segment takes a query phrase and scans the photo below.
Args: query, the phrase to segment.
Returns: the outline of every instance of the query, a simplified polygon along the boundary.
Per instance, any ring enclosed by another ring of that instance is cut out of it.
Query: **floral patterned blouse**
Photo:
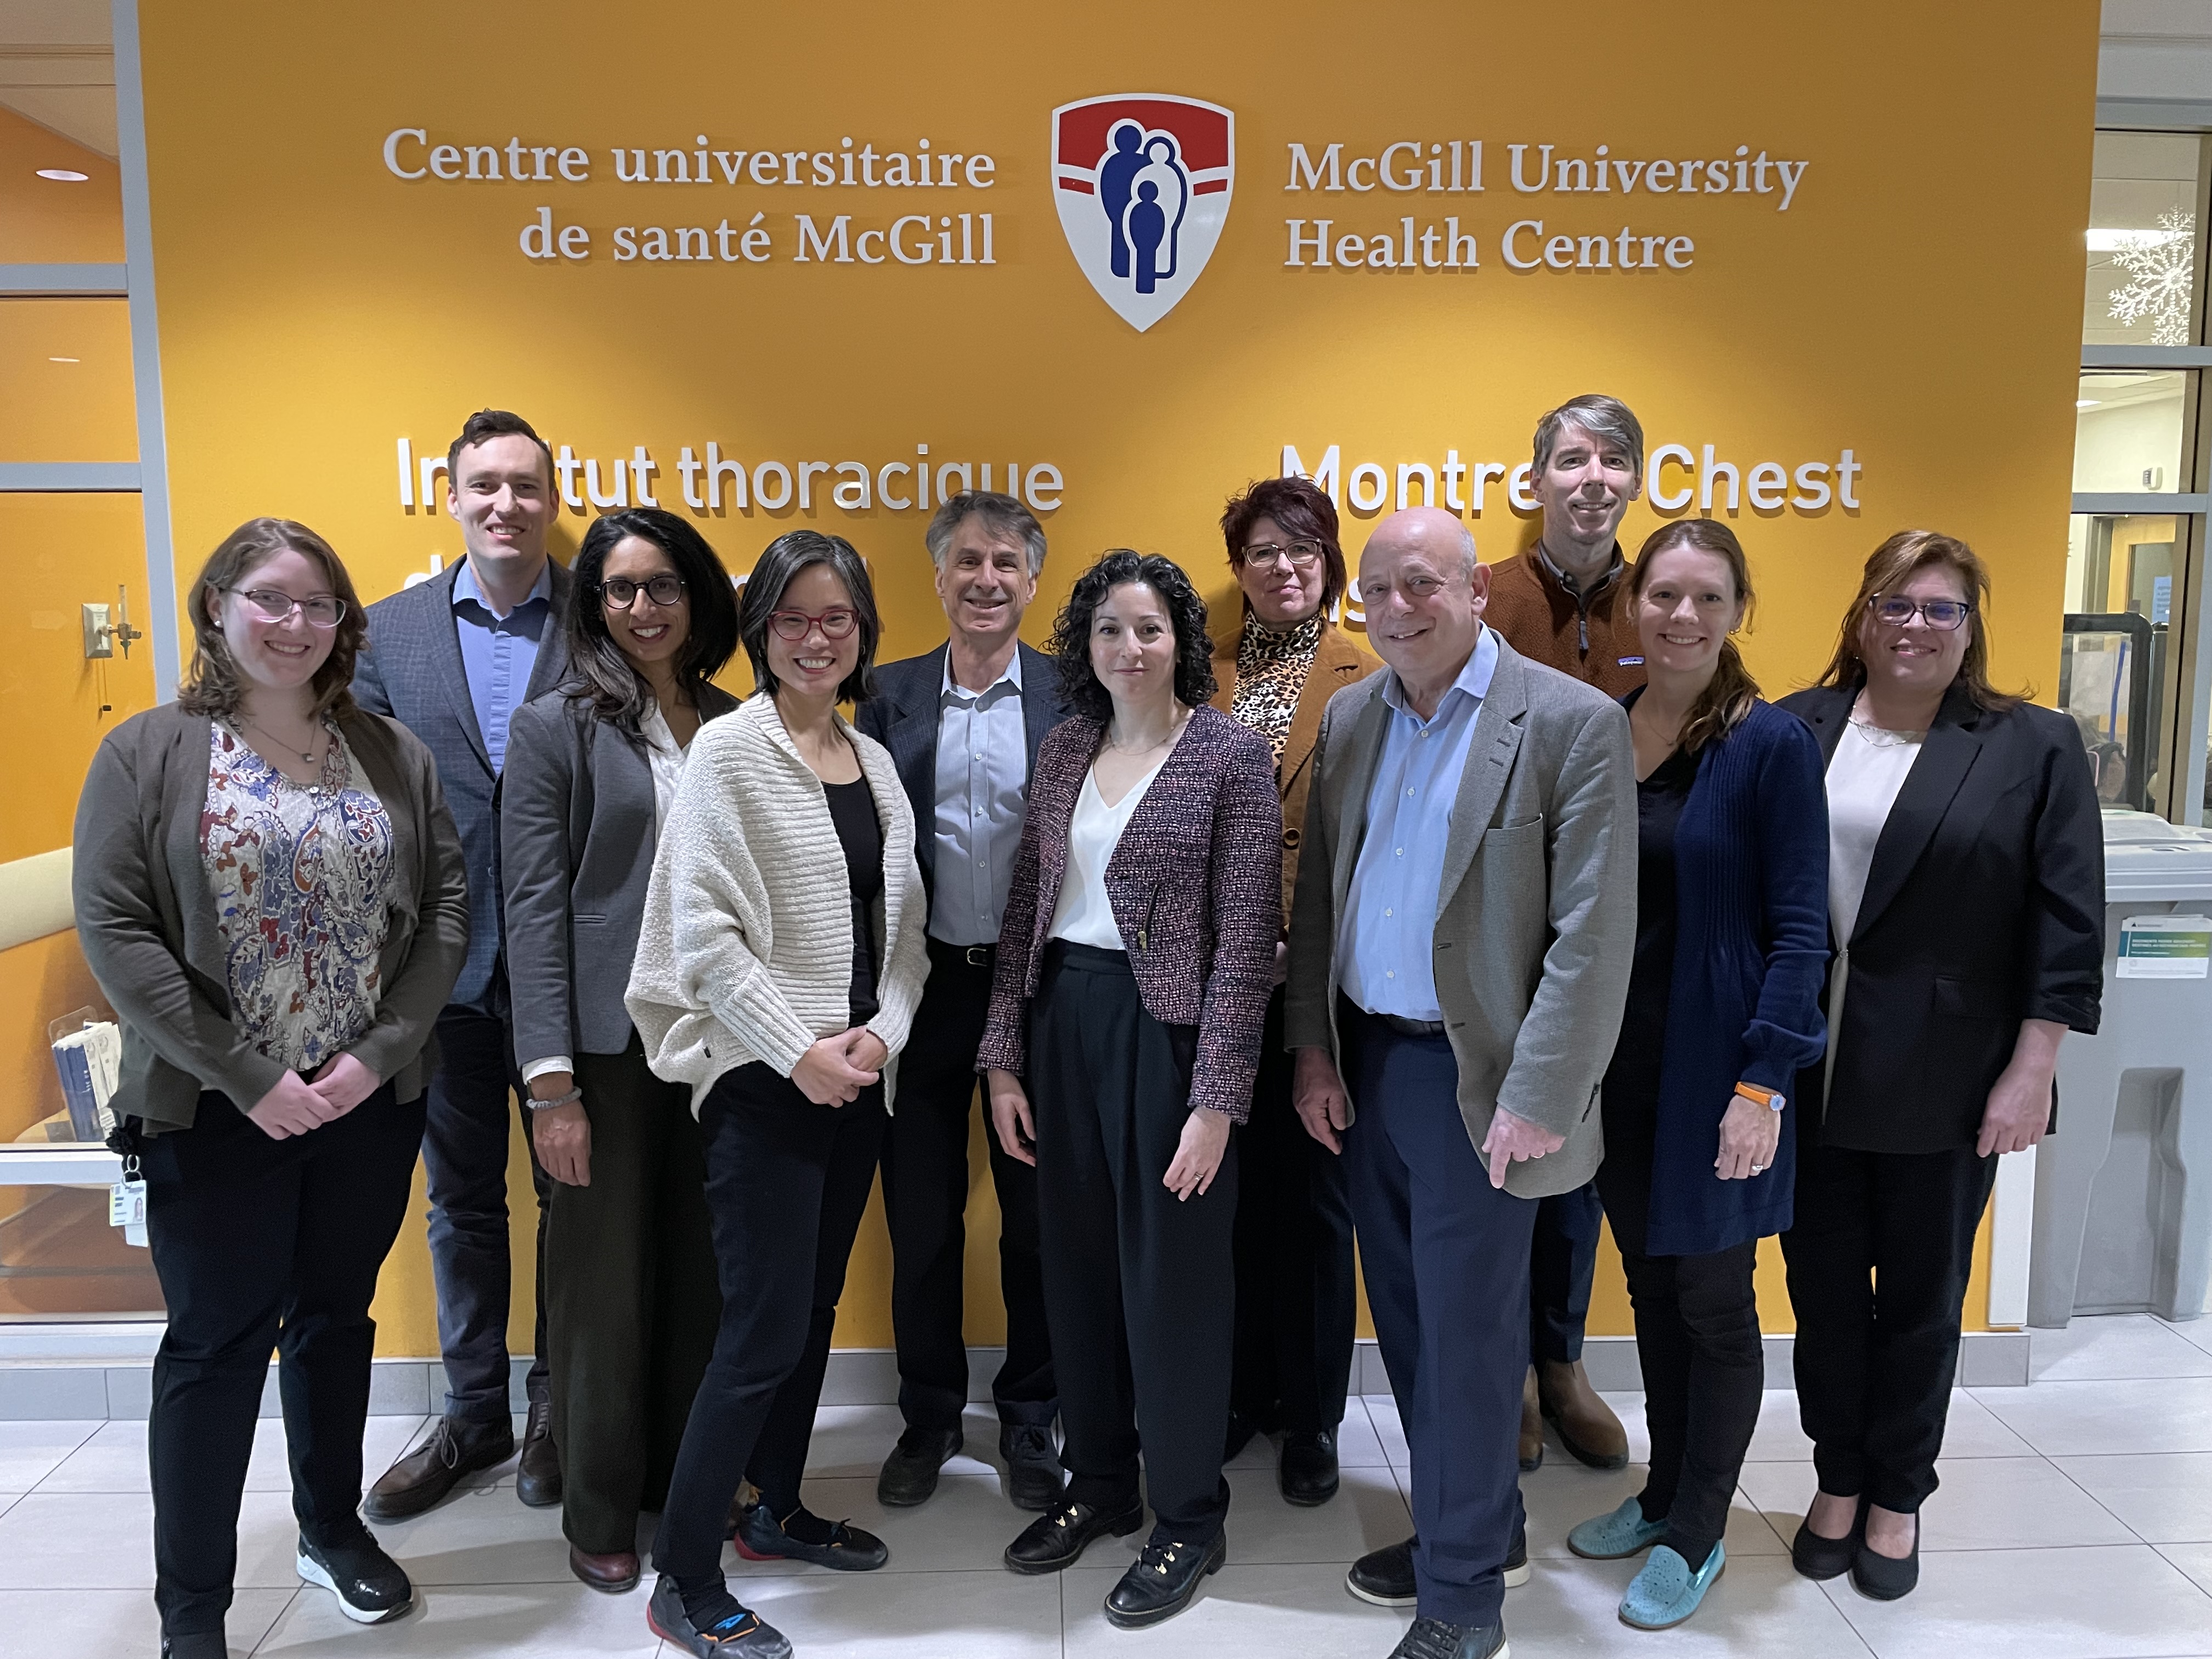
[[[199,841],[226,951],[233,1018],[259,1052],[295,1071],[312,1072],[362,1036],[372,1024],[380,990],[380,955],[389,928],[389,896],[395,875],[391,817],[333,725],[320,779],[313,786],[300,784],[269,765],[228,723],[211,721],[209,783]]]
[[[1279,769],[1305,683],[1314,661],[1324,622],[1319,613],[1290,629],[1277,631],[1267,628],[1248,610],[1239,641],[1231,718],[1269,740]]]

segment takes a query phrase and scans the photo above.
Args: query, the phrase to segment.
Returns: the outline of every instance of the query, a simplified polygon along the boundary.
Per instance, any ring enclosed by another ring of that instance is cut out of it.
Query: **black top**
[[[877,969],[872,910],[883,890],[883,840],[873,794],[865,777],[850,783],[823,786],[847,863],[851,902],[854,945],[850,1000],[850,1024],[854,1026],[865,1024],[879,1009],[876,995]]]
[[[1677,934],[1675,839],[1678,822],[1697,777],[1698,762],[1679,747],[1638,785],[1638,925],[1631,977],[1620,1035],[1602,1088],[1608,1158],[1627,1155],[1649,1164],[1660,1082]]]

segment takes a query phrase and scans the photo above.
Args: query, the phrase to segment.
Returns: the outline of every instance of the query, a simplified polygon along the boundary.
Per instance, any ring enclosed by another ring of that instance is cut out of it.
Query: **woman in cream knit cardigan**
[[[660,1576],[649,1605],[652,1629],[683,1652],[738,1659],[782,1659],[789,1643],[731,1597],[719,1564],[732,1498],[748,1479],[761,1496],[741,1513],[736,1540],[744,1553],[860,1571],[882,1565],[888,1552],[872,1534],[806,1511],[799,1490],[848,1258],[871,1189],[896,1069],[927,972],[926,909],[910,809],[887,751],[843,720],[836,706],[864,693],[879,625],[866,567],[842,538],[798,530],[771,543],[743,591],[738,626],[761,689],[734,713],[701,728],[660,838],[626,1002],[656,1075],[690,1085],[707,1146],[707,1193],[725,1306],[714,1355],[689,1417],[653,1553]]]

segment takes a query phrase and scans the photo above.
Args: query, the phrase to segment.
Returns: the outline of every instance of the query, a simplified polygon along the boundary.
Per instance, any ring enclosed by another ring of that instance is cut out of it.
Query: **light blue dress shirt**
[[[1389,710],[1382,750],[1370,791],[1364,839],[1348,890],[1339,933],[1340,988],[1351,1000],[1369,1012],[1432,1022],[1443,1018],[1434,981],[1433,940],[1450,819],[1482,701],[1488,690],[1500,654],[1496,634],[1486,625],[1466,665],[1426,722],[1414,712],[1394,670],[1381,691]]]
[[[501,771],[512,712],[524,702],[550,612],[550,561],[546,563],[526,599],[504,617],[495,617],[475,578],[472,566],[464,560],[453,587],[452,605],[465,676],[478,727],[494,773]]]
[[[927,935],[956,947],[996,943],[1023,831],[1029,757],[1018,647],[999,678],[980,693],[968,691],[953,681],[948,649],[942,683],[935,779],[933,898]]]

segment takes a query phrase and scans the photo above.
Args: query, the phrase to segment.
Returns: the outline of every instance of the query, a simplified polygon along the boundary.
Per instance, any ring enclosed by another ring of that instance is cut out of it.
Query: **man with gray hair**
[[[1645,683],[1642,647],[1627,598],[1631,566],[1620,548],[1617,532],[1627,509],[1641,493],[1645,442],[1641,424],[1626,404],[1613,397],[1586,393],[1542,415],[1534,431],[1530,482],[1542,508],[1541,532],[1534,546],[1492,567],[1486,620],[1523,656],[1583,681],[1617,699]],[[1601,1206],[1593,1185],[1545,1199],[1536,1220],[1531,1261],[1531,1367],[1525,1381],[1520,1458],[1524,1471],[1540,1466],[1548,1421],[1570,1454],[1591,1467],[1613,1470],[1626,1465],[1629,1443],[1618,1418],[1593,1389],[1582,1364],[1584,1327],[1601,1226]]]
[[[970,1107],[977,1089],[976,1060],[988,1006],[1000,922],[1023,832],[1027,785],[1042,738],[1066,715],[1054,663],[1018,637],[1047,553],[1042,526],[1012,495],[968,491],[947,500],[924,532],[951,637],[930,653],[875,669],[876,693],[858,710],[858,727],[889,749],[913,805],[919,862],[929,895],[929,978],[899,1070],[898,1106],[886,1133],[880,1165],[893,1259],[892,1310],[905,1431],[879,1473],[878,1500],[888,1506],[919,1505],[935,1492],[940,1468],[960,1451],[969,1375],[962,1332]],[[1042,1512],[1058,1501],[1064,1478],[1052,1436],[1058,1409],[1039,1266],[1036,1173],[985,1134],[1000,1213],[1000,1280],[1006,1316],[1006,1357],[994,1382],[1008,1496],[1018,1507]]]

